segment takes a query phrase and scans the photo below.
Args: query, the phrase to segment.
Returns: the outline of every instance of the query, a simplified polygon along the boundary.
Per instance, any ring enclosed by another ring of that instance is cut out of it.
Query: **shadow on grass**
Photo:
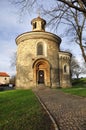
[[[52,123],[49,117],[42,107],[38,101],[36,97],[32,91],[33,90],[15,90],[11,91],[4,91],[0,93],[0,130],[54,130]]]

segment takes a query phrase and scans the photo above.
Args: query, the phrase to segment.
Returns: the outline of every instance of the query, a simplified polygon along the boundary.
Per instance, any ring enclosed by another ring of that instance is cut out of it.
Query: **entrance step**
[[[46,88],[47,87],[43,84],[39,84],[37,87],[37,89],[40,89],[41,90]]]

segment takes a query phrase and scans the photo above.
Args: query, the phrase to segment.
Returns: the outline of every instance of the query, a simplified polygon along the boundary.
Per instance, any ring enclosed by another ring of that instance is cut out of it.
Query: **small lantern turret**
[[[46,21],[39,16],[38,17],[32,20],[31,23],[33,27],[32,30],[35,31],[45,31],[45,29]]]

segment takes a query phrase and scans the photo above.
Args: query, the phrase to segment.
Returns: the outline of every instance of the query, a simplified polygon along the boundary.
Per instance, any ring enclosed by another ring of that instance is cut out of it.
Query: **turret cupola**
[[[45,29],[46,21],[40,17],[38,15],[38,17],[33,19],[31,22],[32,26],[33,26],[32,30],[35,31],[45,31]]]

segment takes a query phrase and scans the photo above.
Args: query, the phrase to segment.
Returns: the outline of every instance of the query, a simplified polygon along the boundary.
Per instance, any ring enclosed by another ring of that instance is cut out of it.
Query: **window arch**
[[[43,47],[42,43],[38,43],[37,46],[37,55],[43,55]]]
[[[66,63],[63,67],[63,72],[67,74],[69,74],[70,70],[69,69],[69,65],[67,64]]]

